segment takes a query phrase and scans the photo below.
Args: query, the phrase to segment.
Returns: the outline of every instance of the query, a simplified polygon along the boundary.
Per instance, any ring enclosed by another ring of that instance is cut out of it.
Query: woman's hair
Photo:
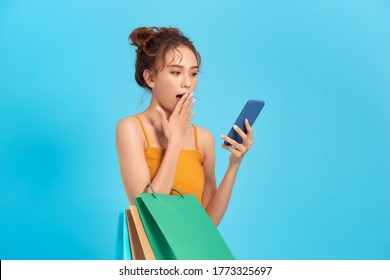
[[[202,59],[196,50],[192,42],[185,36],[182,33],[178,28],[150,27],[141,27],[132,31],[129,36],[130,44],[137,47],[136,54],[137,54],[135,66],[135,78],[137,83],[142,87],[149,91],[152,89],[147,84],[143,77],[144,70],[148,69],[156,73],[162,70],[165,65],[165,61],[164,61],[166,53],[170,51],[177,50],[177,47],[182,45],[187,47],[195,54],[197,61],[199,67]],[[162,62],[161,66],[157,70],[157,64]]]

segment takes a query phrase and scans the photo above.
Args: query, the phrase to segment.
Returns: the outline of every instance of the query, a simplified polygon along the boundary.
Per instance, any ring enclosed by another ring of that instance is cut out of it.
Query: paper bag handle
[[[151,183],[149,183],[148,186],[146,186],[143,192],[144,193],[148,192],[147,191],[147,189],[149,186],[152,192],[151,193],[154,198],[157,198],[155,194],[155,192],[153,188]],[[176,192],[183,198],[184,198],[183,194],[181,192],[174,188],[171,189],[171,190]]]
[[[181,192],[174,188],[171,189],[171,190],[176,192],[183,198],[184,198],[183,194]]]

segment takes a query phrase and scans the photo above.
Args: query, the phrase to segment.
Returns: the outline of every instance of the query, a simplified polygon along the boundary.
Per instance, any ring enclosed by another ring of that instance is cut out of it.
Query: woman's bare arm
[[[246,134],[236,126],[235,129],[245,141],[241,144],[239,144],[225,135],[222,138],[235,146],[235,148],[223,145],[223,147],[231,152],[228,168],[218,188],[216,188],[215,171],[215,154],[214,141],[212,136],[209,132],[204,139],[204,152],[205,156],[204,161],[205,185],[202,199],[202,203],[214,224],[218,226],[222,219],[227,209],[231,196],[238,169],[245,154],[253,143],[252,130],[248,122],[246,125],[248,134]]]

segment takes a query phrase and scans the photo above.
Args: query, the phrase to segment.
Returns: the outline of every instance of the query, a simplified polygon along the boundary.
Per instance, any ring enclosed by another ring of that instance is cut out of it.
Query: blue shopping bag
[[[129,236],[127,219],[126,217],[125,210],[120,210],[118,223],[116,240],[115,257],[116,260],[132,260],[131,253]]]

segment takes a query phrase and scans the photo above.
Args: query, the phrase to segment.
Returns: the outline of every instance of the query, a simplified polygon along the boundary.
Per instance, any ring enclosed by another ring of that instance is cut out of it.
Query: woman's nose
[[[182,87],[186,88],[190,88],[191,87],[191,83],[190,79],[188,75],[183,75],[182,86]]]

